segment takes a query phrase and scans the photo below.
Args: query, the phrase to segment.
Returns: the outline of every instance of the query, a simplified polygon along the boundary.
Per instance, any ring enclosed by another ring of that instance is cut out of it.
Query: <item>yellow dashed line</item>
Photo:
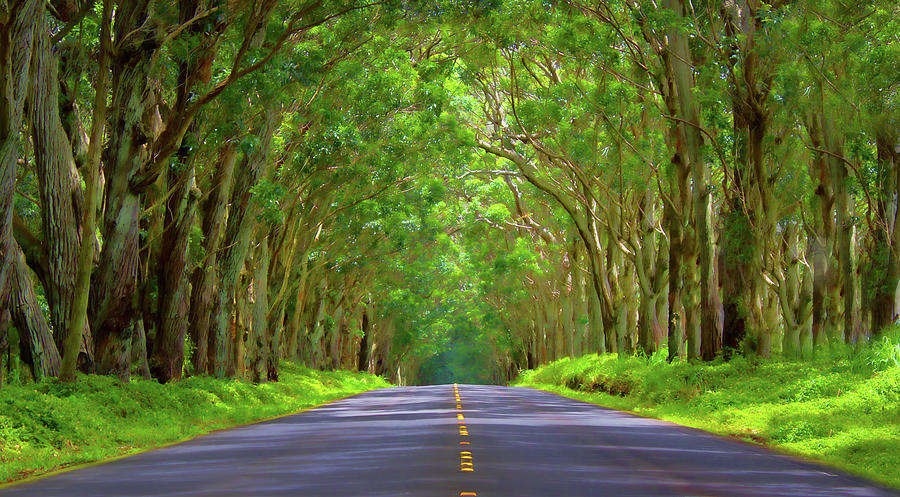
[[[459,392],[458,385],[454,383],[453,387],[456,404],[459,433],[460,437],[468,437],[469,435],[467,427],[464,420],[465,418],[461,411],[462,411],[461,397]],[[472,451],[464,450],[460,452],[460,471],[474,472],[474,467]],[[461,491],[459,495],[462,497],[470,497],[477,496],[477,493],[473,491]],[[459,441],[459,445],[470,445],[469,441]]]
[[[477,497],[477,493],[475,492],[460,492],[460,497]]]

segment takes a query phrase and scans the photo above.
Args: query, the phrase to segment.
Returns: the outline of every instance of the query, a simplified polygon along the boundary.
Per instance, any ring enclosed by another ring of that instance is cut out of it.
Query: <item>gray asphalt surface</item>
[[[861,479],[759,448],[659,421],[641,418],[529,389],[460,385],[458,405],[452,385],[385,389],[355,396],[300,414],[204,436],[188,442],[93,467],[84,468],[0,490],[0,497],[277,496],[328,497],[433,497],[766,496],[900,496]]]

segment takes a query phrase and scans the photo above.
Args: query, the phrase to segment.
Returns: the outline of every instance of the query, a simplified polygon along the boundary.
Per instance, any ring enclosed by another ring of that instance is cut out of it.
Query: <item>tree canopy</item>
[[[668,0],[445,0],[427,2],[334,0],[4,0],[0,5],[0,339],[7,380],[21,362],[35,379],[86,372],[172,381],[187,375],[242,376],[259,382],[277,380],[279,360],[288,359],[319,368],[367,370],[399,382],[507,382],[520,369],[583,353],[663,354],[670,360],[710,360],[735,354],[808,358],[825,348],[867,340],[900,317],[900,230],[896,225],[900,179],[900,7],[891,0],[700,1]]]

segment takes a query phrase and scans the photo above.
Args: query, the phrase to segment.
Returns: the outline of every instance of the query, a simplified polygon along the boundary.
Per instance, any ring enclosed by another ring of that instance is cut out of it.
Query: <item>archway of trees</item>
[[[897,319],[900,308],[900,231],[896,225],[900,176],[900,11],[893,0],[837,1],[535,0],[405,1],[305,0],[0,0],[0,347],[4,380],[24,368],[33,377],[73,377],[75,371],[172,381],[188,373],[276,381],[280,359],[298,361],[313,367],[367,370],[401,382],[506,382],[519,370],[578,353],[610,352],[705,360],[737,353],[807,358],[834,344],[863,342]]]

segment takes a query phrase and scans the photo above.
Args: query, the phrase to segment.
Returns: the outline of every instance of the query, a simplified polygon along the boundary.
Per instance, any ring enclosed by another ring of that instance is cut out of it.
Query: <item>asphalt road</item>
[[[188,442],[100,465],[80,469],[0,490],[0,497],[163,497],[173,496],[432,497],[768,496],[900,496],[861,479],[752,446],[659,421],[646,419],[529,389],[460,385],[458,397],[452,385],[383,389],[348,398],[300,414],[204,436]]]

